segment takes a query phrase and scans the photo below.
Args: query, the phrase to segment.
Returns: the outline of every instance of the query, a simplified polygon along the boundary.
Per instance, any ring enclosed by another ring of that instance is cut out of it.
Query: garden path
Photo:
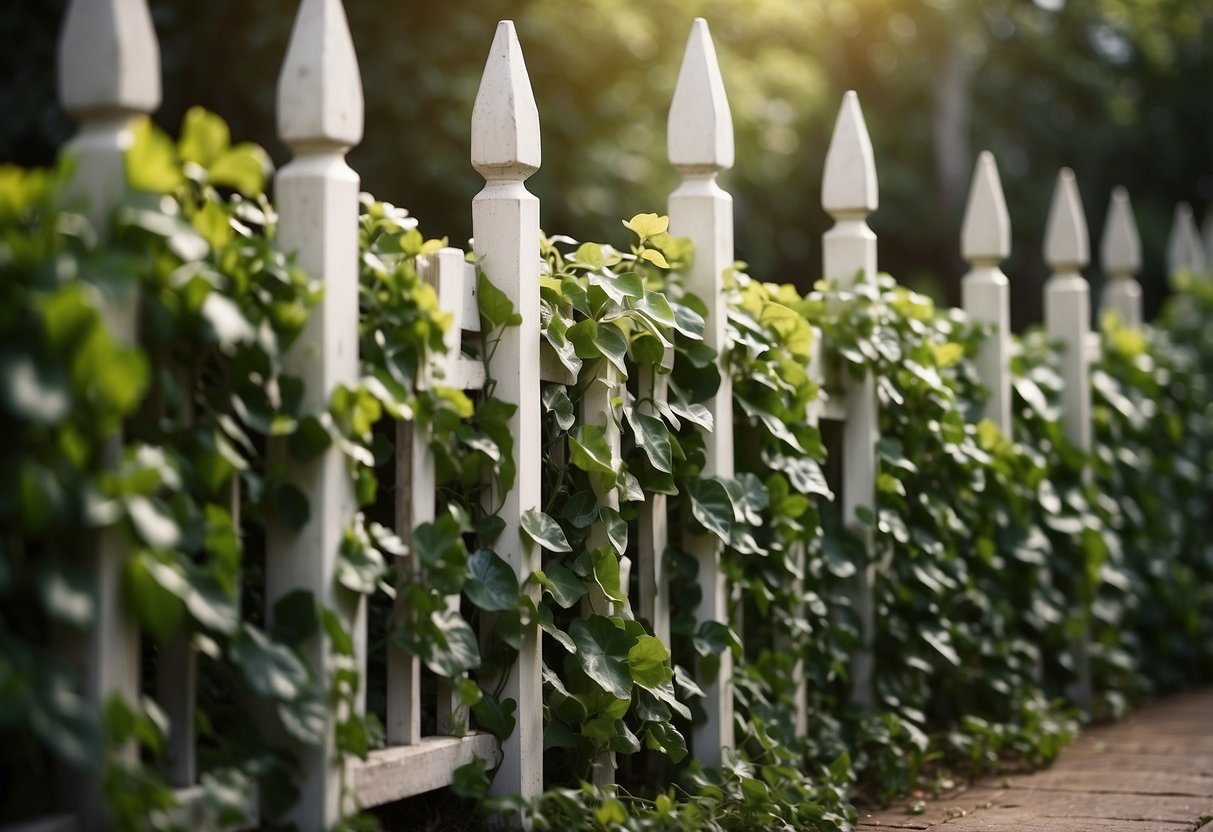
[[[1171,696],[1137,712],[1119,724],[1085,729],[1049,769],[1033,774],[986,778],[937,798],[911,797],[885,809],[860,809],[858,832],[871,832],[875,829],[936,830],[940,832],[974,832],[981,830],[1016,832],[1194,832],[1213,832],[1213,688]]]

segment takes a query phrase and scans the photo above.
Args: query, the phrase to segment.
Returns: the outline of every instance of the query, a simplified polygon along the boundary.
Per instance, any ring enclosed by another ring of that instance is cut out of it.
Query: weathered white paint
[[[687,289],[703,300],[708,308],[704,342],[720,352],[727,344],[726,323],[727,309],[723,290],[723,273],[733,262],[733,198],[716,184],[717,174],[731,166],[733,159],[732,122],[718,63],[706,21],[700,18],[693,21],[668,120],[668,149],[671,162],[683,179],[668,201],[671,235],[691,238],[696,251],[686,282]],[[703,765],[720,765],[723,749],[734,747],[732,672],[732,655],[727,649],[721,656],[719,673],[714,681],[704,684],[706,721],[692,729],[693,754]],[[698,560],[701,600],[696,611],[697,622],[716,621],[728,624],[727,588],[720,564],[721,546],[713,536],[687,534],[684,546]],[[719,355],[722,378],[717,394],[705,404],[714,418],[714,431],[705,434],[706,458],[702,476],[733,476],[733,430],[731,385],[724,354]],[[704,142],[703,133],[710,135],[710,142]]]
[[[1200,275],[1205,273],[1207,265],[1204,249],[1193,215],[1191,206],[1186,202],[1180,202],[1176,206],[1172,225],[1167,245],[1166,257],[1169,278],[1173,281],[1177,274],[1184,272]]]
[[[324,409],[337,385],[354,385],[358,378],[358,206],[359,176],[345,163],[344,152],[361,137],[362,89],[346,18],[339,0],[302,0],[279,80],[278,123],[282,137],[294,154],[294,159],[278,171],[274,182],[279,215],[277,247],[295,255],[300,266],[323,282],[324,298],[286,357],[290,370],[306,380],[303,406],[307,411]],[[333,446],[314,462],[290,467],[290,479],[307,497],[311,516],[298,533],[274,524],[267,535],[267,604],[297,589],[310,591],[318,602],[335,611],[355,642],[355,667],[365,672],[365,599],[339,587],[334,576],[344,529],[355,515],[356,503],[343,452]],[[286,817],[304,828],[325,828],[335,823],[348,808],[341,801],[341,757],[334,744],[333,727],[345,714],[329,713],[328,739],[318,747],[297,748],[301,766],[300,797]],[[320,680],[327,680],[334,659],[324,638],[317,635],[304,648],[305,657]]]
[[[1045,284],[1044,314],[1046,331],[1050,339],[1062,343],[1061,371],[1063,380],[1062,399],[1062,422],[1065,436],[1080,449],[1090,450],[1092,443],[1090,374],[1090,302],[1089,285],[1080,272],[1089,263],[1089,235],[1074,175],[1067,167],[1059,172],[1047,223],[1044,254],[1052,275]],[[1092,687],[1088,635],[1085,631],[1072,637],[1071,646],[1078,676],[1070,691],[1070,696],[1080,707],[1089,708],[1092,697]]]
[[[104,235],[108,232],[109,214],[125,190],[125,152],[133,140],[128,126],[133,117],[155,111],[161,98],[159,48],[145,0],[73,0],[67,10],[58,50],[58,91],[63,108],[79,122],[79,133],[68,143],[68,151],[78,162],[68,193],[82,201],[91,223]],[[87,699],[100,708],[114,695],[134,705],[140,697],[140,638],[137,625],[122,603],[122,574],[131,549],[123,531],[108,527],[97,534],[91,582],[96,588],[96,621],[86,634],[72,634],[64,646],[78,667]],[[101,829],[108,823],[97,783],[73,774],[66,777],[64,787],[85,831]],[[136,339],[137,296],[130,290],[104,297],[102,311],[116,340],[132,344]],[[107,456],[115,461],[122,442],[120,434],[107,445]],[[124,753],[132,759],[138,751],[132,743]]]
[[[1058,177],[1047,223],[1044,257],[1053,274],[1045,284],[1045,325],[1049,336],[1065,344],[1062,366],[1064,384],[1062,395],[1062,421],[1067,438],[1083,449],[1091,448],[1090,394],[1088,380],[1089,370],[1084,347],[1090,327],[1089,285],[1080,272],[1089,264],[1089,235],[1075,179],[1070,169],[1062,169]]]
[[[822,190],[822,206],[836,222],[823,236],[823,278],[836,281],[842,289],[875,281],[877,264],[876,236],[865,220],[878,204],[877,180],[871,143],[856,93],[849,91],[845,94],[826,156]],[[863,707],[874,705],[874,668],[873,641],[875,629],[873,589],[877,570],[870,527],[857,523],[859,510],[874,510],[877,470],[876,444],[879,437],[878,410],[874,377],[869,373],[858,379],[847,373],[843,379],[846,414],[843,430],[842,512],[844,520],[865,537],[870,563],[858,571],[851,585],[851,600],[862,629],[862,645],[852,658],[852,698]]]
[[[417,745],[392,747],[371,751],[366,762],[356,761],[351,768],[352,785],[363,806],[368,808],[448,786],[452,783],[455,769],[472,762],[477,758],[483,759],[491,766],[497,762],[497,739],[489,733],[476,733],[465,737],[425,737]]]
[[[59,94],[63,107],[80,124],[80,132],[68,143],[68,151],[78,159],[78,167],[69,191],[87,200],[87,215],[94,226],[104,233],[109,212],[125,188],[124,154],[131,142],[129,124],[132,117],[153,112],[161,102],[161,74],[159,46],[145,0],[73,0],[67,11],[58,50]]]
[[[976,358],[978,371],[990,394],[985,406],[985,416],[995,422],[1007,437],[1012,434],[1010,352],[1010,313],[1009,282],[999,265],[1010,253],[1011,226],[995,158],[989,151],[982,151],[977,161],[961,231],[962,254],[971,267],[962,280],[962,306],[971,319],[988,324],[993,328]]]
[[[524,180],[536,171],[541,159],[537,108],[513,24],[503,20],[496,30],[472,113],[471,165],[485,178],[485,187],[473,200],[473,229],[475,253],[489,279],[508,296],[522,318],[521,326],[505,328],[488,371],[496,383],[496,397],[518,406],[508,425],[513,438],[518,480],[507,494],[493,494],[505,526],[495,545],[498,553],[512,567],[536,604],[539,592],[530,577],[539,564],[539,548],[521,532],[521,514],[541,505],[540,469],[541,441],[539,360],[539,201],[525,189]],[[529,798],[539,794],[542,784],[542,723],[541,650],[539,630],[534,622],[524,627],[518,659],[509,672],[501,696],[517,701],[515,732],[503,742],[503,759],[492,785],[493,794],[519,794]]]
[[[1101,308],[1114,310],[1125,324],[1131,327],[1140,328],[1142,321],[1142,289],[1135,277],[1141,267],[1141,243],[1128,192],[1124,187],[1116,187],[1111,195],[1100,248],[1101,263],[1106,280],[1101,300]]]

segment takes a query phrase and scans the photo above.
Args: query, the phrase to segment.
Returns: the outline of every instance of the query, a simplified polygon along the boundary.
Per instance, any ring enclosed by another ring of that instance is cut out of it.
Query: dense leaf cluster
[[[1194,277],[1158,324],[1139,333],[1107,319],[1093,382],[1096,446],[1090,455],[1067,443],[1058,420],[1059,348],[1035,332],[1015,341],[1013,436],[980,416],[986,394],[974,362],[984,331],[885,277],[846,292],[826,283],[807,294],[749,276],[741,263],[728,273],[728,342],[721,356],[703,342],[707,306],[681,283],[693,251],[654,213],[628,219],[626,249],[554,236],[542,240],[541,323],[544,345],[542,503],[522,517],[523,530],[543,551],[540,570],[519,577],[497,553],[499,499],[516,479],[510,416],[491,376],[477,393],[454,387],[444,314],[422,259],[441,249],[405,210],[364,197],[360,228],[360,379],[313,405],[286,352],[304,328],[321,291],[273,248],[275,211],[262,193],[268,162],[255,146],[232,145],[222,121],[197,109],[187,116],[179,142],[141,126],[128,159],[131,191],[106,228],[92,229],[63,195],[71,170],[0,172],[0,428],[6,432],[0,493],[0,750],[5,818],[25,818],[50,808],[42,783],[62,764],[97,775],[120,828],[171,828],[173,793],[161,771],[170,726],[156,703],[167,658],[192,649],[200,662],[198,725],[201,779],[214,820],[234,819],[256,780],[267,822],[295,796],[293,748],[322,740],[333,713],[339,750],[362,757],[383,741],[383,659],[390,648],[418,657],[453,708],[424,714],[427,730],[513,732],[516,706],[500,686],[529,627],[542,631],[547,791],[538,800],[483,799],[490,774],[480,762],[456,772],[454,792],[488,811],[516,813],[540,830],[846,829],[855,800],[884,800],[913,786],[1051,760],[1076,729],[1075,693],[1090,683],[1098,716],[1117,716],[1136,698],[1206,679],[1213,655],[1213,551],[1203,539],[1209,516],[1213,347],[1205,330],[1213,291]],[[335,450],[344,455],[359,505],[345,530],[336,578],[341,592],[369,596],[371,660],[365,676],[340,617],[303,591],[281,597],[266,616],[264,555],[266,536],[306,523],[310,509],[291,472]],[[98,618],[98,552],[121,560],[122,598],[144,634],[144,700],[91,708],[74,657]],[[881,405],[876,506],[847,519],[837,509],[840,439],[822,404],[869,374]],[[703,769],[687,751],[702,696],[727,650],[733,655],[738,747],[719,768]],[[660,494],[672,529],[662,563],[674,586],[668,644],[639,604],[643,522]],[[433,452],[437,501],[434,519],[398,528],[396,449],[402,443]],[[732,603],[727,622],[697,621],[697,562],[686,545],[705,536],[720,545]],[[480,338],[464,340],[462,361],[491,360],[504,331],[522,321],[490,274],[478,273]],[[705,403],[721,389],[721,371],[731,376],[736,474],[704,477],[705,435],[716,427]],[[875,656],[874,708],[852,704],[852,656],[869,644]],[[856,575],[873,574],[875,617],[871,633],[856,612]],[[321,638],[335,654],[326,678],[316,678],[303,652]],[[370,690],[365,718],[355,706],[360,687]],[[613,768],[618,787],[591,785]]]

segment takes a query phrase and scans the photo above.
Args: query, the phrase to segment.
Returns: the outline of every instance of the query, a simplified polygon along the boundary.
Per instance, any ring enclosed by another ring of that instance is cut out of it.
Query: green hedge
[[[220,119],[191,110],[178,143],[143,125],[128,158],[131,192],[106,229],[92,229],[63,195],[71,164],[49,171],[0,170],[0,464],[0,722],[0,820],[22,819],[53,808],[46,784],[62,764],[100,778],[118,828],[167,829],[172,794],[158,768],[169,726],[152,700],[89,706],[68,655],[95,620],[95,541],[114,536],[131,549],[123,571],[124,597],[146,636],[144,689],[152,689],[158,652],[185,638],[200,655],[199,758],[208,804],[221,818],[234,817],[251,782],[260,783],[267,825],[295,793],[290,743],[319,741],[326,711],[352,698],[358,670],[339,662],[329,679],[314,678],[296,648],[321,630],[339,655],[353,649],[336,616],[300,592],[279,601],[273,628],[264,625],[264,525],[301,523],[308,505],[283,472],[336,444],[347,454],[361,509],[347,528],[337,580],[372,599],[371,682],[380,682],[389,640],[453,681],[476,726],[504,736],[514,728],[513,703],[477,683],[513,661],[522,627],[533,620],[543,629],[548,791],[535,802],[483,798],[490,773],[475,764],[459,771],[444,812],[518,811],[540,829],[841,829],[856,816],[852,805],[999,769],[1048,763],[1077,729],[1075,643],[1088,633],[1098,717],[1115,717],[1141,698],[1208,679],[1213,668],[1213,549],[1203,539],[1209,520],[1213,346],[1202,324],[1213,310],[1213,285],[1190,275],[1159,322],[1137,333],[1106,319],[1093,385],[1096,450],[1089,456],[1065,442],[1058,421],[1058,348],[1033,332],[1014,342],[1015,436],[979,417],[985,393],[974,366],[983,330],[885,278],[849,293],[823,283],[808,294],[731,271],[729,333],[739,470],[734,478],[702,478],[704,402],[720,386],[714,353],[701,342],[706,306],[680,282],[692,252],[654,213],[633,216],[617,247],[552,237],[543,241],[543,334],[576,382],[543,384],[545,495],[524,526],[545,550],[536,606],[489,544],[501,525],[484,496],[486,477],[513,482],[506,406],[488,388],[474,399],[441,383],[414,385],[441,352],[444,318],[415,261],[444,243],[424,238],[407,211],[365,198],[362,221],[360,382],[314,413],[300,409],[302,385],[280,361],[320,296],[320,288],[273,250],[274,209],[263,193],[267,160],[257,147],[232,144]],[[805,410],[822,393],[805,370],[816,333],[819,326],[831,372],[875,373],[882,408],[877,509],[867,517],[878,560],[875,709],[850,704],[849,657],[861,641],[848,587],[868,556],[840,519],[827,476],[830,444]],[[695,564],[673,534],[667,558],[677,587],[669,645],[627,611],[622,558],[635,559],[635,520],[645,494],[667,493],[673,526],[721,538],[733,602],[729,624],[695,621]],[[392,438],[401,419],[430,432],[438,463],[440,516],[410,535],[419,571],[401,575],[389,566],[405,545],[391,528]],[[719,769],[702,770],[685,752],[703,682],[724,650],[734,653],[739,748]],[[619,404],[624,463],[613,467],[601,428],[581,419],[579,406],[600,366],[630,377]],[[338,725],[340,750],[361,757],[382,742],[382,697],[371,696],[369,714]],[[487,273],[479,283],[485,354],[516,316]],[[666,345],[676,350],[668,403],[645,402],[638,380],[659,372]],[[586,784],[593,759],[607,747],[618,755],[620,788],[609,795]],[[809,733],[794,735],[792,667],[800,661],[808,678]],[[115,310],[137,295],[138,338],[129,343],[114,325]],[[352,824],[406,823],[389,808]],[[486,615],[498,622],[487,645],[473,635]],[[622,496],[616,511],[594,495],[612,487]],[[144,749],[136,761],[117,752],[132,740]],[[448,611],[444,596],[461,591],[462,611]],[[391,620],[396,597],[411,614]]]

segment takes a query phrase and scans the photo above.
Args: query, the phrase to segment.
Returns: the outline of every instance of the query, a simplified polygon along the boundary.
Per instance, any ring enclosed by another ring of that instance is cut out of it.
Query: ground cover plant
[[[440,248],[405,210],[364,197],[360,229],[360,380],[311,412],[282,359],[323,291],[273,248],[275,212],[264,191],[269,161],[256,146],[233,144],[217,116],[192,110],[177,142],[144,124],[128,156],[129,193],[106,228],[90,228],[66,193],[70,161],[50,172],[0,168],[0,424],[5,433],[0,508],[0,817],[24,819],[50,807],[41,783],[63,765],[100,776],[117,828],[169,829],[172,795],[161,768],[169,724],[152,697],[90,709],[68,655],[95,620],[94,540],[113,538],[129,548],[122,592],[144,635],[144,691],[157,693],[157,663],[184,643],[199,652],[200,778],[215,817],[235,818],[252,783],[260,785],[266,825],[295,794],[292,744],[317,742],[332,708],[341,753],[362,757],[383,742],[383,697],[372,694],[365,717],[349,708],[361,681],[350,638],[336,615],[302,592],[284,597],[265,621],[264,538],[270,524],[300,525],[309,506],[286,472],[334,446],[345,452],[360,508],[348,521],[337,580],[371,599],[372,680],[382,673],[388,643],[414,655],[471,710],[463,729],[510,734],[516,706],[497,687],[527,625],[542,628],[547,790],[537,801],[484,797],[493,772],[476,763],[458,771],[452,792],[349,818],[348,825],[408,828],[423,804],[456,829],[505,812],[543,829],[847,829],[854,804],[988,772],[1048,763],[1079,726],[1071,697],[1081,649],[1091,653],[1096,717],[1116,717],[1141,697],[1208,679],[1213,660],[1213,553],[1202,533],[1209,517],[1213,348],[1202,324],[1213,310],[1213,289],[1197,275],[1181,280],[1180,299],[1140,333],[1107,318],[1093,383],[1096,449],[1087,455],[1065,441],[1058,423],[1058,347],[1034,332],[1016,340],[1014,436],[980,417],[985,394],[973,359],[986,333],[886,276],[848,291],[823,282],[806,294],[733,268],[728,275],[729,337],[724,361],[702,342],[706,305],[682,284],[693,251],[657,213],[635,214],[608,243],[551,235],[542,241],[542,334],[567,378],[542,384],[544,497],[523,526],[544,552],[541,570],[520,580],[492,547],[502,523],[490,498],[514,481],[508,405],[495,397],[493,378],[475,395],[452,387],[437,368],[447,321],[417,259]],[[878,379],[881,470],[868,550],[838,512],[830,468],[834,443],[813,412],[843,371]],[[696,622],[695,563],[676,532],[664,557],[678,587],[667,644],[638,610],[637,523],[644,504],[663,493],[674,529],[719,539],[732,595],[728,622]],[[438,517],[416,529],[392,529],[393,440],[400,424],[425,433],[437,459]],[[719,768],[703,769],[686,749],[705,683],[724,650],[734,656],[738,747]],[[875,707],[851,703],[850,657],[862,642],[851,599],[854,574],[876,562]],[[735,477],[703,477],[703,435],[721,371],[731,374],[738,464]],[[488,272],[477,279],[482,339],[468,350],[483,360],[519,318]],[[316,679],[298,648],[319,633],[346,659]],[[797,734],[791,668],[800,663],[807,677],[807,731]],[[594,770],[614,759],[618,787],[592,786]],[[824,388],[807,370],[815,346],[823,347]],[[657,376],[668,378],[669,400],[652,396]],[[121,309],[135,308],[136,328],[121,326]],[[410,541],[413,569],[395,566]]]

